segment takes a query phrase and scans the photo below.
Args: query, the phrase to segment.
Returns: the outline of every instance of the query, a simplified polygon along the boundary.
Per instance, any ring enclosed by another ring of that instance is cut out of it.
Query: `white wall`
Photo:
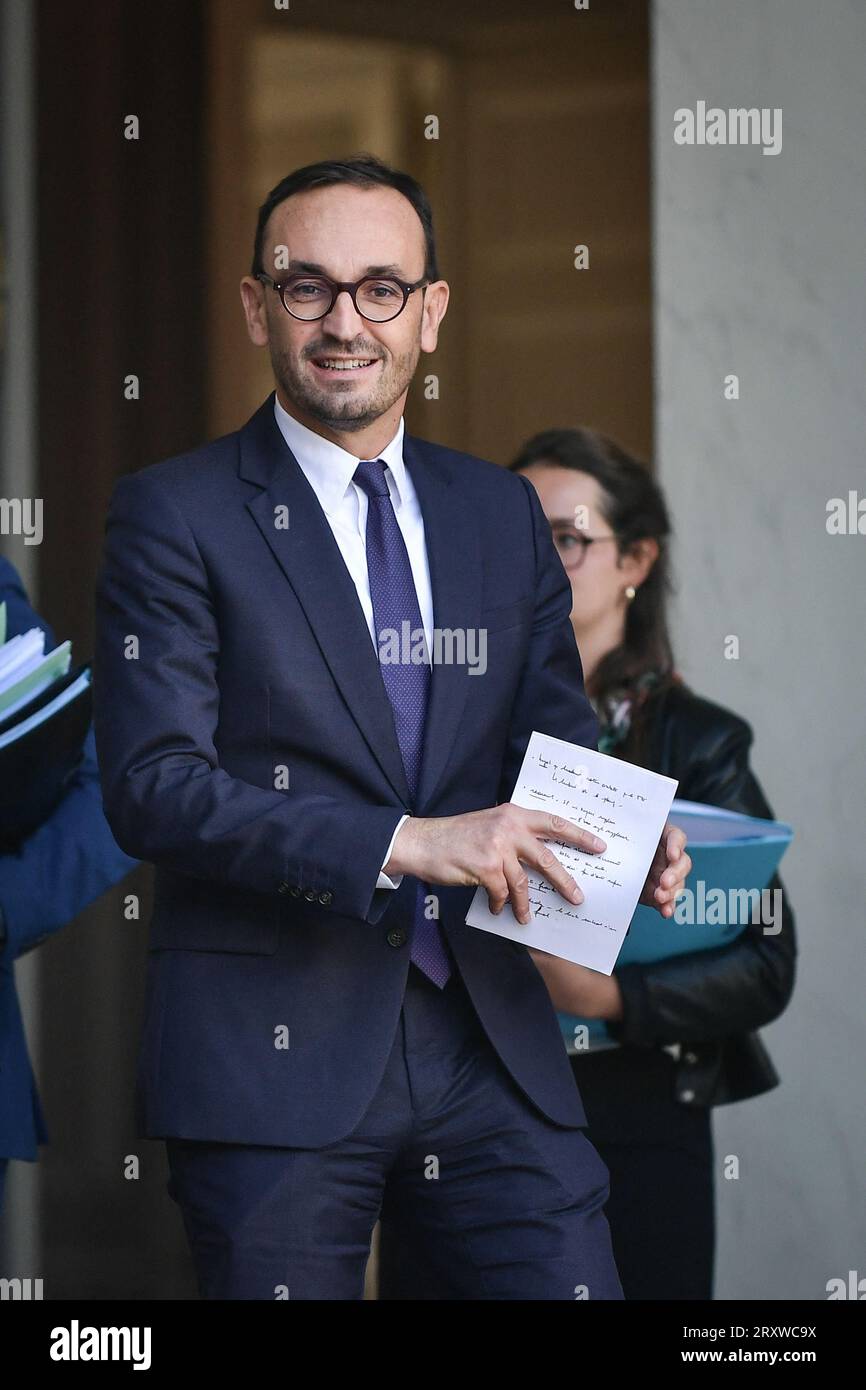
[[[655,0],[653,74],[657,458],[678,533],[675,557],[680,589],[673,628],[680,667],[694,688],[745,716],[755,729],[754,766],[777,817],[793,822],[798,836],[781,869],[796,913],[800,947],[799,981],[789,1011],[763,1034],[783,1081],[774,1093],[715,1112],[719,1237],[717,1298],[824,1299],[827,1280],[853,1269],[866,1276],[864,1051],[866,700],[866,535],[827,535],[826,501],[854,489],[866,499],[864,368],[866,308],[866,3],[856,0]],[[783,148],[775,158],[754,147],[680,147],[673,142],[674,111],[703,99],[711,106],[783,108]],[[720,1172],[725,1154],[740,1156],[740,1180],[726,1182]],[[724,400],[723,376],[740,375],[740,401]],[[740,659],[723,658],[725,635],[739,635]]]

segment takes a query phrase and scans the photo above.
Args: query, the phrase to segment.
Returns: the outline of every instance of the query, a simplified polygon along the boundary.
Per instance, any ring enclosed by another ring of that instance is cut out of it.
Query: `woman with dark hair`
[[[781,930],[753,921],[732,943],[649,964],[625,964],[609,977],[537,951],[532,953],[558,1011],[607,1023],[607,1039],[570,1058],[594,1144],[610,1171],[610,1197],[606,1210],[620,1279],[627,1299],[707,1300],[712,1297],[714,1245],[714,1165],[711,1126],[711,1107],[760,1095],[780,1081],[756,1030],[781,1015],[793,992],[796,950],[794,920],[777,874],[768,885],[781,905]],[[770,819],[774,815],[748,764],[752,730],[742,718],[690,690],[675,669],[666,619],[671,528],[663,494],[647,469],[606,437],[585,428],[540,433],[525,444],[510,467],[525,474],[536,488],[573,590],[572,619],[587,691],[600,720],[599,750],[678,779],[678,797]],[[447,1299],[441,1276],[419,1263],[383,1220],[379,1258],[381,1298]]]
[[[627,964],[606,976],[538,952],[532,953],[559,1011],[606,1022],[608,1041],[571,1057],[594,1143],[610,1171],[611,1195],[606,1211],[626,1299],[711,1299],[714,1246],[714,1188],[711,1107],[756,1096],[777,1085],[779,1078],[755,1030],[781,1015],[793,992],[796,950],[794,920],[777,875],[768,884],[781,904],[781,928],[769,933],[755,920],[730,944],[649,964]],[[600,720],[599,750],[679,780],[678,797],[770,819],[773,813],[748,764],[752,730],[742,718],[691,691],[675,669],[666,619],[666,601],[671,588],[669,550],[671,529],[663,494],[647,469],[606,437],[587,429],[549,430],[526,442],[511,466],[535,484],[573,590],[572,621],[583,667],[586,689]]]

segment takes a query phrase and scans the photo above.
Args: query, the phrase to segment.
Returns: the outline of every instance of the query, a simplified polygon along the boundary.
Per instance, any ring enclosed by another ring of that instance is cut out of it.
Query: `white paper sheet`
[[[525,808],[555,812],[603,839],[608,847],[603,853],[588,853],[550,839],[551,848],[582,890],[585,901],[578,906],[566,900],[535,870],[529,869],[529,903],[532,921],[521,926],[508,903],[497,917],[490,913],[486,889],[478,887],[466,918],[468,924],[526,944],[609,975],[614,966],[653,859],[679,782],[607,755],[533,731],[511,801]]]

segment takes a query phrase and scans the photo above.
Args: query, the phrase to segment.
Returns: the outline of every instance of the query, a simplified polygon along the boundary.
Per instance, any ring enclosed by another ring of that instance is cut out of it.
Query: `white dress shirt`
[[[366,556],[367,493],[352,479],[359,462],[357,457],[312,431],[287,413],[275,396],[275,417],[283,437],[314,491],[327,519],[358,594],[374,647],[378,651]],[[377,456],[386,464],[385,477],[398,524],[406,545],[428,647],[432,651],[433,605],[423,519],[416,491],[404,463],[402,449],[404,423],[402,417],[393,439]],[[396,889],[402,880],[402,875],[393,879],[380,871],[376,887]],[[396,827],[383,862],[388,863],[398,831],[409,817],[404,814]]]

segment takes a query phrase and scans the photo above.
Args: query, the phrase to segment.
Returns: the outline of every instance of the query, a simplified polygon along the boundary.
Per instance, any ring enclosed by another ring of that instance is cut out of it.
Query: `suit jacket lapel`
[[[273,415],[273,393],[240,434],[241,476],[264,489],[246,504],[301,604],[326,661],[350,711],[402,804],[409,805],[409,793],[390,705],[367,624],[354,585],[327,520],[314,491],[285,442]],[[288,527],[280,530],[274,520],[287,507]]]
[[[434,625],[439,630],[478,628],[481,611],[481,567],[478,516],[469,513],[464,494],[454,483],[459,470],[459,462],[429,443],[405,436],[403,456],[417,492],[423,517],[433,599]],[[466,665],[434,661],[425,728],[424,749],[416,809],[419,814],[430,804],[454,746],[467,696],[467,682],[484,676],[470,676]]]

